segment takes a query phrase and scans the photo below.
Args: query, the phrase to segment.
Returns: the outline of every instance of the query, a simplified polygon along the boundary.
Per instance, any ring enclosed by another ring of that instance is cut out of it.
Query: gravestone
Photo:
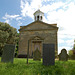
[[[54,65],[55,63],[55,45],[53,44],[43,44],[43,65],[47,65],[46,66],[50,65]]]
[[[38,47],[33,53],[33,60],[37,60],[41,61],[41,53],[38,49]]]
[[[66,49],[62,49],[60,54],[59,55],[59,60],[62,61],[67,61],[68,59],[68,55]]]
[[[11,44],[8,44],[4,46],[3,51],[1,62],[9,62],[13,63],[14,55],[15,45]]]

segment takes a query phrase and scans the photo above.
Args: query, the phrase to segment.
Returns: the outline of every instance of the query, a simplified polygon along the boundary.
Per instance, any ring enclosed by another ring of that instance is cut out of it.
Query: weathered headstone
[[[55,45],[53,44],[43,44],[43,65],[48,65],[46,66],[50,65],[54,65],[55,63]]]
[[[33,60],[39,60],[40,62],[41,58],[41,53],[38,49],[38,47],[33,53]]]
[[[8,44],[4,46],[3,51],[1,62],[9,62],[13,63],[14,55],[15,45],[11,44]]]
[[[68,55],[66,49],[62,49],[60,54],[59,55],[59,60],[62,61],[67,61],[68,59]]]

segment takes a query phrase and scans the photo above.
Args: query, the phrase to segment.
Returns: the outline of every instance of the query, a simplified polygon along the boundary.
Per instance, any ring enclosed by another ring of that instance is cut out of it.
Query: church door
[[[35,43],[34,47],[35,51],[36,49],[40,50],[40,44],[39,43]]]

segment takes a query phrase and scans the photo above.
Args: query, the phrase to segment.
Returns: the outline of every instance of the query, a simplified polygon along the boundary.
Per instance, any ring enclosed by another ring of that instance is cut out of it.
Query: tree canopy
[[[74,44],[72,50],[69,50],[69,58],[75,60],[75,41],[74,39]]]
[[[0,22],[0,50],[2,50],[3,46],[6,44],[15,44],[18,38],[17,35],[17,30],[18,29],[14,28],[8,24],[6,23]]]

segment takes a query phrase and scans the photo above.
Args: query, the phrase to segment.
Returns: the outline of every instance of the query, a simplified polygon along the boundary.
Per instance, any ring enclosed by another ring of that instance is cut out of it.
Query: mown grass
[[[14,59],[14,63],[13,64],[11,63],[2,63],[1,61],[1,57],[0,59],[0,75],[75,75],[75,60],[70,60],[66,62],[62,61],[55,61],[55,65],[53,66],[46,66],[42,65],[42,61],[33,61],[33,59],[29,59],[29,64],[26,64],[26,59],[20,59],[16,58]]]

